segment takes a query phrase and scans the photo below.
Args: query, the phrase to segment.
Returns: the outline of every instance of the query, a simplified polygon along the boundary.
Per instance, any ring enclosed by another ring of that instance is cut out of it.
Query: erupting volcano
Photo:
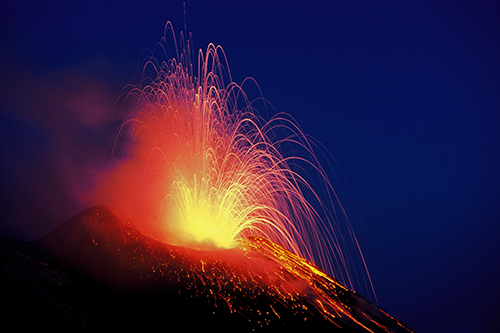
[[[13,290],[25,290],[17,285],[17,273],[28,267],[39,279],[52,282],[55,287],[30,292],[46,292],[54,298],[48,303],[68,305],[63,323],[93,330],[97,328],[154,328],[176,324],[186,328],[214,328],[248,330],[302,327],[374,332],[407,332],[412,330],[351,290],[358,280],[353,259],[358,257],[365,283],[373,291],[367,269],[356,239],[326,171],[321,165],[312,144],[288,116],[278,114],[266,123],[255,111],[255,101],[267,105],[264,99],[251,100],[240,85],[233,82],[223,49],[210,44],[205,52],[199,51],[197,64],[193,67],[191,43],[181,38],[180,48],[175,40],[172,25],[165,26],[174,39],[175,56],[162,61],[160,55],[169,53],[165,37],[156,47],[144,65],[142,84],[125,91],[125,100],[134,110],[119,129],[113,147],[115,163],[99,176],[96,194],[91,198],[114,208],[99,206],[88,209],[36,242],[2,248],[3,254],[9,254],[7,279]],[[328,198],[323,201],[299,170],[315,171]],[[54,313],[61,317],[61,309],[54,306]],[[52,270],[32,257],[50,264]]]
[[[257,113],[256,106],[259,102],[266,108],[271,106],[260,96],[251,100],[240,85],[233,83],[223,48],[210,44],[205,51],[199,50],[197,66],[193,66],[190,42],[182,37],[179,49],[171,24],[167,23],[165,35],[171,34],[174,46],[169,45],[165,36],[146,59],[140,86],[130,86],[123,93],[125,104],[132,105],[132,110],[118,131],[114,145],[115,166],[103,174],[93,202],[99,204],[107,204],[134,220],[134,224],[142,233],[166,243],[200,249],[215,248],[232,248],[249,237],[263,237],[314,263],[354,289],[353,270],[350,256],[357,256],[365,271],[365,264],[343,207],[339,201],[325,170],[319,162],[311,143],[296,124],[285,114],[279,114],[266,122]],[[306,173],[316,173],[329,201],[323,201],[306,179]],[[169,47],[175,50],[175,57],[167,55]],[[368,274],[364,274],[367,285],[371,286]]]

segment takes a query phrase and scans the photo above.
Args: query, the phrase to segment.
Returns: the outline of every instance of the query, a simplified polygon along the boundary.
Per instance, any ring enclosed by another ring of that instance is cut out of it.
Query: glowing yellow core
[[[235,246],[237,236],[248,222],[245,209],[242,204],[242,185],[234,183],[222,188],[213,186],[207,178],[202,178],[198,180],[195,173],[192,181],[181,180],[173,183],[173,190],[170,199],[170,209],[174,215],[171,221],[174,225],[175,234],[180,238],[176,241],[182,245],[229,248]]]

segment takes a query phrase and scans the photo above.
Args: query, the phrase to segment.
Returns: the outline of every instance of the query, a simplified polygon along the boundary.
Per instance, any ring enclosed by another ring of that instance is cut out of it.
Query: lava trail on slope
[[[112,329],[134,330],[184,328],[252,331],[256,330],[273,331],[289,328],[323,328],[335,331],[370,332],[412,332],[406,325],[390,316],[374,304],[347,288],[312,264],[264,238],[254,237],[241,240],[236,248],[205,250],[170,245],[145,236],[132,227],[128,220],[104,206],[95,206],[79,214],[37,241],[28,243],[2,242],[3,269],[2,274],[3,285],[9,290],[6,299],[23,309],[21,313],[11,310],[10,321],[22,320],[25,316],[29,318],[43,308],[45,315],[54,318],[35,324],[38,328],[45,325],[53,328],[89,331]]]

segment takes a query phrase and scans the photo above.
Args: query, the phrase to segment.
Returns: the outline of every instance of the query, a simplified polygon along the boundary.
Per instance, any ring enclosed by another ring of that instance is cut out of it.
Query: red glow
[[[143,233],[170,244],[201,248],[231,248],[252,236],[264,237],[294,253],[313,262],[352,287],[348,258],[343,252],[343,237],[335,232],[333,217],[322,217],[304,197],[304,190],[319,202],[319,208],[325,205],[304,178],[290,167],[290,162],[299,161],[307,163],[317,170],[330,192],[331,200],[337,199],[324,170],[317,161],[308,139],[293,122],[278,116],[266,123],[256,115],[242,87],[232,81],[223,49],[210,44],[205,52],[199,51],[197,75],[193,75],[193,67],[190,61],[191,48],[189,40],[180,54],[160,64],[153,58],[145,64],[144,71],[153,69],[155,76],[145,86],[131,89],[126,95],[127,101],[136,100],[135,110],[120,129],[115,146],[116,150],[125,156],[111,172],[106,174],[103,188],[99,188],[100,201],[112,205],[137,221],[137,226]],[[285,141],[310,154],[310,158],[283,156],[279,148]],[[278,129],[289,134],[283,139],[276,139]],[[124,148],[119,145],[126,140]]]

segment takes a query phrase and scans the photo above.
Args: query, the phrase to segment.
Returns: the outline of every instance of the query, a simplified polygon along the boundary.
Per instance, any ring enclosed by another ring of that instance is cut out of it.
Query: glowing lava
[[[38,281],[37,285],[47,285],[47,293],[54,292],[49,277],[59,284],[65,282],[60,298],[53,301],[58,309],[67,302],[84,313],[88,330],[92,331],[104,328],[143,331],[163,329],[168,325],[191,331],[216,329],[220,332],[282,331],[290,327],[300,331],[391,332],[413,332],[405,324],[392,317],[374,304],[348,289],[313,264],[263,237],[250,237],[239,241],[237,246],[231,249],[201,250],[164,243],[141,234],[127,219],[105,206],[95,206],[82,212],[32,244],[18,244],[20,250],[30,250],[44,260],[45,264],[33,265],[36,261],[21,254],[7,256],[5,273],[17,279]],[[0,255],[10,251],[4,245],[15,244],[0,242]],[[48,267],[60,269],[49,273]]]
[[[319,174],[328,193],[330,202],[336,201],[336,195],[308,140],[296,125],[284,116],[277,116],[267,123],[255,114],[253,105],[241,87],[232,81],[225,55],[221,47],[210,44],[205,52],[199,50],[196,76],[191,63],[191,49],[189,39],[179,53],[175,37],[176,57],[161,61],[156,57],[149,58],[144,67],[145,83],[130,90],[126,95],[126,101],[135,100],[135,109],[121,128],[114,149],[124,154],[120,165],[108,177],[113,199],[104,201],[137,220],[141,232],[168,243],[201,249],[212,248],[231,248],[250,237],[263,237],[308,260],[313,261],[328,272],[352,287],[349,259],[344,251],[346,240],[335,228],[335,217],[345,214],[341,205],[331,212],[303,177],[289,166],[305,162]],[[283,145],[292,145],[297,149],[308,154],[309,159],[302,156],[285,156],[280,150]],[[162,40],[153,51],[166,52],[166,39]],[[348,228],[355,249],[360,250],[349,226]],[[305,199],[306,195],[310,199],[316,200],[316,205]],[[278,138],[278,132],[286,133],[282,139]],[[166,28],[176,35],[168,22]]]
[[[294,230],[296,224],[302,222],[309,209],[298,186],[296,177],[267,135],[270,126],[259,127],[258,120],[252,112],[238,110],[235,104],[239,94],[243,96],[242,88],[231,82],[226,88],[219,72],[221,65],[219,58],[222,49],[209,44],[206,54],[200,53],[200,78],[194,77],[187,72],[188,64],[178,63],[175,58],[161,64],[157,79],[140,91],[138,109],[128,121],[136,145],[133,154],[145,162],[145,180],[147,191],[156,192],[155,196],[161,199],[157,208],[157,223],[165,228],[165,233],[159,237],[171,243],[194,246],[205,244],[226,248],[233,247],[238,239],[256,235],[263,235],[300,253],[304,245],[299,233]]]

